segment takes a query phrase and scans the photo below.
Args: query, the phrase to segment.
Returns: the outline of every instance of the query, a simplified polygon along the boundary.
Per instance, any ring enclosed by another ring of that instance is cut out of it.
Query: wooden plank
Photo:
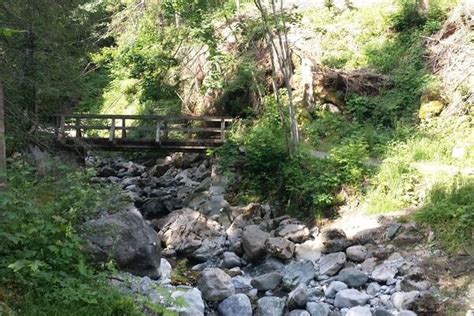
[[[115,139],[115,118],[112,118],[112,123],[110,128],[109,137],[109,141],[114,141]]]
[[[59,131],[58,138],[59,140],[63,140],[65,136],[65,116],[63,115],[61,115],[60,120]]]
[[[124,118],[122,118],[122,139],[125,139],[127,136],[127,134],[126,130],[127,132],[126,125],[126,119]]]
[[[220,131],[221,135],[221,141],[224,142],[225,138],[225,130],[226,124],[225,126],[225,122],[222,118],[221,123],[221,127]]]
[[[80,118],[76,118],[76,136],[77,138],[81,138],[82,137],[81,130],[80,125],[81,127],[81,120]]]
[[[160,143],[161,131],[161,123],[162,125],[161,121],[157,121],[156,126],[156,130],[155,141],[156,143]]]

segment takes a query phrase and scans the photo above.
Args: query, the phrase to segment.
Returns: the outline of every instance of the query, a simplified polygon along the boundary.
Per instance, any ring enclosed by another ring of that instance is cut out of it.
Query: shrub
[[[105,188],[87,183],[90,173],[70,168],[56,162],[54,171],[46,177],[37,177],[34,168],[20,160],[12,161],[8,172],[8,190],[2,194],[0,201],[0,234],[2,241],[0,245],[0,288],[10,289],[5,300],[22,315],[82,315],[86,314],[99,315],[139,315],[138,310],[130,299],[124,298],[107,285],[107,272],[98,272],[88,265],[87,258],[82,251],[82,242],[77,233],[75,226],[107,203],[107,196],[115,195]]]

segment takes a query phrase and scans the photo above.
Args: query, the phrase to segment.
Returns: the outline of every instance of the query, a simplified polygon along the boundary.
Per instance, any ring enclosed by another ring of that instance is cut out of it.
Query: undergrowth
[[[8,306],[12,315],[140,315],[139,310],[132,300],[121,295],[108,285],[107,278],[111,270],[104,267],[99,271],[89,265],[87,256],[83,252],[82,240],[79,236],[77,226],[87,218],[102,209],[109,209],[109,202],[120,208],[120,203],[108,199],[115,195],[111,189],[88,183],[91,174],[86,171],[72,168],[56,161],[47,176],[38,176],[35,169],[21,159],[15,158],[10,161],[8,173],[8,189],[1,193],[0,206],[0,293],[0,315]]]

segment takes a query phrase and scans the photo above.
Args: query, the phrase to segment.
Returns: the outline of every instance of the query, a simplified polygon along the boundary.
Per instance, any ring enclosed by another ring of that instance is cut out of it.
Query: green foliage
[[[2,241],[0,245],[0,288],[12,289],[5,300],[22,315],[82,315],[86,314],[101,315],[139,315],[138,311],[132,301],[121,296],[107,285],[107,273],[94,271],[87,263],[87,259],[82,250],[82,242],[77,231],[77,225],[95,212],[108,205],[107,196],[115,194],[105,188],[87,183],[90,174],[55,162],[55,170],[46,176],[37,177],[34,168],[20,160],[11,161],[8,173],[8,190],[0,194],[0,233]]]
[[[470,178],[455,178],[452,182],[446,185],[436,185],[430,192],[426,203],[416,215],[416,219],[431,226],[442,245],[451,250],[458,250],[463,248],[471,254],[474,249],[473,239],[474,219],[474,179]]]

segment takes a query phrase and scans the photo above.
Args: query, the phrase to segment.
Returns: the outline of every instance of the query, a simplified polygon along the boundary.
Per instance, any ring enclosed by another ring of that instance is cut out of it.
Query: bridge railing
[[[169,142],[177,143],[181,142],[186,143],[203,143],[216,144],[223,143],[225,139],[225,135],[230,126],[232,119],[228,117],[200,116],[168,116],[144,115],[69,114],[71,115],[59,115],[57,118],[56,136],[58,141],[63,142],[69,139],[94,140],[113,143],[117,141],[124,143],[128,140],[140,141],[159,144]]]

